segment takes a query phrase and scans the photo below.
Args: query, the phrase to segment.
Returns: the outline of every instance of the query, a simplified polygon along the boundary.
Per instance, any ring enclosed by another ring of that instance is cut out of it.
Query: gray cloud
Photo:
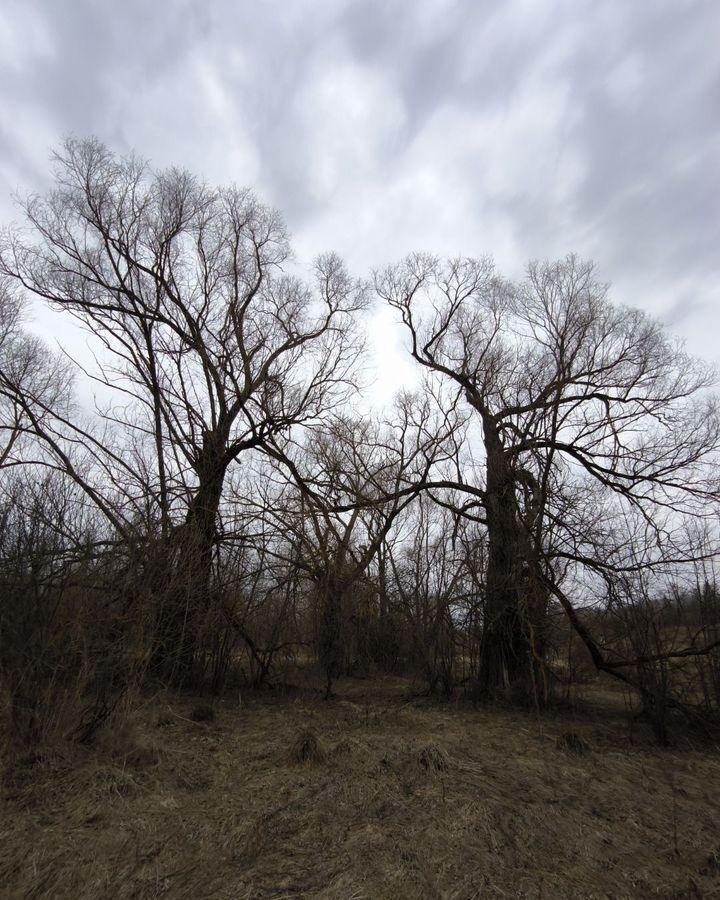
[[[205,8],[186,0],[165,3],[31,0],[7,0],[0,12],[0,99],[6,112],[0,130],[0,214],[11,216],[9,195],[16,187],[41,188],[48,177],[50,148],[67,133],[96,134],[121,152],[133,148],[159,165],[179,163],[214,181],[249,183],[284,211],[302,257],[334,246],[361,272],[415,248],[447,253],[494,253],[505,270],[518,274],[527,258],[560,256],[571,250],[594,257],[618,300],[642,306],[674,326],[694,351],[720,359],[713,335],[720,327],[718,287],[720,103],[720,7],[712,0],[659,0],[653,3],[517,0],[503,4],[465,0],[430,0],[420,3],[338,0],[255,3],[218,0]]]

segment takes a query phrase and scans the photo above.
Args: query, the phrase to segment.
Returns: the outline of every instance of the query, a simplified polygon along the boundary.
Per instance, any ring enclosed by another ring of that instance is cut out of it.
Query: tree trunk
[[[331,571],[325,571],[318,584],[318,593],[319,607],[317,645],[318,658],[325,675],[326,683],[325,700],[332,696],[332,682],[342,674],[345,665],[344,614],[343,604],[344,586],[339,578]]]
[[[226,467],[223,461],[223,444],[213,436],[207,436],[197,468],[198,486],[189,504],[185,522],[171,537],[167,562],[165,592],[157,624],[156,659],[159,668],[173,683],[184,685],[191,683],[196,675],[198,642],[199,634],[210,607],[212,555],[217,541],[217,518],[224,481]]]
[[[489,541],[483,630],[481,641],[477,690],[481,696],[492,697],[516,685],[524,693],[532,681],[533,656],[526,621],[523,584],[527,579],[525,573],[528,565],[516,505],[515,483],[502,442],[492,419],[486,415],[483,419],[484,440],[487,456],[486,500],[485,506]]]

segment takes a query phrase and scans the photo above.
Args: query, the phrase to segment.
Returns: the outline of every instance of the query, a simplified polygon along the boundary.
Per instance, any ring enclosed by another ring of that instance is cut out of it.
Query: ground
[[[720,898],[720,756],[716,748],[679,741],[672,750],[654,747],[642,724],[630,724],[622,710],[559,712],[540,718],[532,711],[475,708],[466,704],[408,697],[408,683],[388,678],[380,682],[349,680],[338,685],[336,698],[326,703],[313,689],[241,695],[215,703],[212,720],[199,697],[147,697],[130,713],[130,726],[94,748],[17,761],[6,773],[0,817],[0,895],[10,898],[135,898],[226,898],[236,900],[307,897],[337,900],[516,898],[634,900],[638,898]]]

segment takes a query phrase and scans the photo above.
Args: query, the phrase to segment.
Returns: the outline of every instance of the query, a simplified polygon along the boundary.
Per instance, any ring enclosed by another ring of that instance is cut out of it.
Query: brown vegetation
[[[636,725],[631,735],[621,704],[603,713],[557,713],[539,720],[533,712],[475,709],[464,704],[407,699],[408,682],[385,678],[370,688],[362,681],[340,681],[335,702],[322,702],[320,684],[288,695],[256,694],[218,704],[215,722],[192,722],[192,698],[147,701],[132,710],[133,731],[72,759],[58,752],[18,762],[5,777],[0,839],[0,878],[5,896],[21,898],[244,898],[459,898],[505,897],[586,900],[713,897],[720,895],[720,760],[711,749],[683,741],[674,750],[657,750],[648,731]]]

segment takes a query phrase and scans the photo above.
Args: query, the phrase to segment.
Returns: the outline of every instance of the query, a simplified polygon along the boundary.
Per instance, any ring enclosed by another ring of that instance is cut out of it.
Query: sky
[[[0,223],[17,217],[12,194],[41,190],[49,184],[51,151],[68,135],[98,137],[121,154],[133,150],[156,166],[182,165],[212,183],[248,185],[284,213],[298,257],[309,264],[320,251],[336,250],[360,277],[417,249],[448,256],[493,254],[502,273],[518,277],[529,259],[555,259],[571,252],[594,259],[616,302],[641,306],[683,339],[689,351],[720,364],[720,4],[715,0],[505,0],[252,0],[2,0],[0,21]],[[381,399],[410,377],[401,331],[387,309],[375,315],[370,331]],[[38,308],[33,327],[75,349],[81,338]]]

